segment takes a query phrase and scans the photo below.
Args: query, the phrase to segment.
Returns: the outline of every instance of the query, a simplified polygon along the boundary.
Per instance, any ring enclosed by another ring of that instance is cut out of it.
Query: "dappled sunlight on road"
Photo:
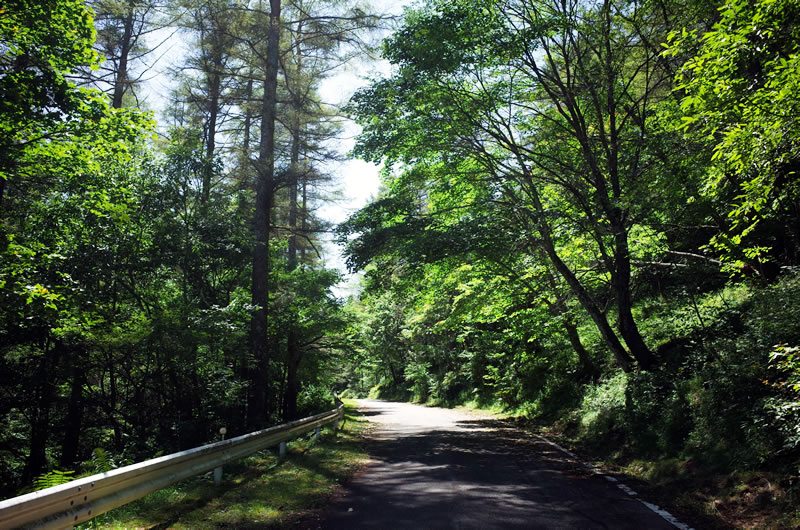
[[[364,474],[348,485],[343,496],[335,500],[320,523],[320,528],[577,528],[664,529],[673,527],[639,503],[544,441],[530,436],[501,420],[468,411],[423,407],[411,404],[361,400],[359,407],[376,427],[369,445],[372,463]]]

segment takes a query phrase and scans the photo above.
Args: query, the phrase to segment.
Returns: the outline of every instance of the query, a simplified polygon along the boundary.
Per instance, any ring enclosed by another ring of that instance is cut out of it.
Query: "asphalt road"
[[[345,487],[312,526],[321,528],[344,529],[366,528],[407,529],[579,528],[584,529],[671,529],[675,527],[604,477],[596,474],[546,442],[484,415],[463,411],[425,407],[403,403],[361,400],[360,407],[368,418],[377,424],[368,447],[373,461],[364,472]]]

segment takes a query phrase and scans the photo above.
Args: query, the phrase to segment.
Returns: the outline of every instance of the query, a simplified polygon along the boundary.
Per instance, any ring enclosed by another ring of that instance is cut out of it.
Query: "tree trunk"
[[[566,265],[555,252],[555,248],[553,246],[548,252],[556,268],[570,287],[578,300],[590,316],[600,332],[606,344],[612,352],[617,362],[623,371],[628,372],[632,370],[631,363],[632,359],[621,343],[606,317],[574,274]]]
[[[50,414],[55,392],[55,380],[54,368],[58,365],[60,356],[62,352],[62,345],[56,342],[51,350],[49,339],[45,344],[45,349],[36,372],[35,381],[38,383],[35,388],[36,396],[31,414],[31,430],[29,448],[29,453],[22,479],[24,484],[28,484],[45,470],[47,463],[46,452],[50,427]]]
[[[114,89],[112,99],[112,108],[122,108],[122,100],[127,88],[127,80],[128,60],[131,48],[134,18],[134,6],[132,2],[128,4],[128,10],[125,21],[123,36],[121,43],[119,62],[115,78]]]
[[[611,282],[615,293],[617,308],[620,334],[642,370],[651,370],[657,363],[657,359],[646,345],[640,333],[632,314],[632,299],[630,282],[631,274],[630,260],[627,236],[627,231],[619,225],[615,230],[615,248],[614,257],[616,266],[612,274]]]
[[[529,182],[530,197],[533,201],[536,215],[534,221],[539,230],[541,236],[541,243],[544,250],[557,272],[562,276],[573,293],[592,319],[600,332],[606,344],[609,348],[623,371],[630,373],[632,360],[609,323],[604,312],[598,306],[573,272],[561,259],[557,252],[550,228],[546,220],[546,213],[535,186]]]
[[[78,460],[78,455],[79,443],[84,407],[83,389],[85,382],[85,374],[82,366],[79,365],[78,360],[77,351],[73,351],[72,356],[72,375],[70,383],[71,387],[67,416],[64,425],[64,434],[62,444],[62,450],[59,465],[62,470],[72,468]]]
[[[567,316],[564,320],[564,327],[571,345],[578,358],[579,366],[579,379],[595,380],[600,374],[600,372],[596,365],[593,363],[589,354],[582,343],[575,322],[571,317]]]
[[[109,373],[110,398],[106,406],[113,429],[115,450],[119,452],[123,451],[123,438],[122,427],[119,420],[118,405],[117,377],[115,368],[116,364],[112,353],[108,353],[107,358]]]
[[[213,174],[213,166],[215,151],[215,140],[221,87],[221,83],[220,72],[222,68],[222,60],[221,53],[215,53],[213,59],[212,66],[213,70],[209,84],[209,116],[207,124],[206,145],[206,165],[204,169],[202,187],[202,202],[207,203],[209,199],[210,195],[211,182]]]
[[[308,187],[308,176],[305,172],[301,177],[302,186],[300,214],[301,220],[300,227],[301,233],[308,234],[308,217],[307,213]],[[300,248],[300,261],[305,263],[306,253],[306,245]]]
[[[289,220],[288,218],[290,232],[288,246],[287,266],[290,271],[296,267],[297,263],[297,234],[298,200],[298,185],[300,142],[300,131],[296,129],[293,133],[288,187],[289,193]],[[299,129],[300,125],[295,123]]]
[[[254,251],[252,289],[252,300],[255,307],[251,322],[250,344],[253,366],[251,373],[248,409],[248,427],[257,428],[266,424],[270,410],[268,391],[270,371],[269,362],[268,327],[269,277],[270,266],[269,259],[270,214],[274,203],[275,183],[274,168],[275,124],[277,93],[278,54],[281,0],[270,0],[271,11],[269,16],[268,45],[263,94],[261,131],[254,225]]]
[[[290,166],[288,187],[289,191],[289,224],[290,234],[288,244],[287,269],[291,271],[297,267],[297,210],[300,143],[300,124],[298,119],[293,124],[293,133],[290,157]],[[293,314],[287,335],[287,351],[286,364],[287,381],[284,399],[284,419],[288,421],[296,419],[297,409],[297,397],[300,390],[300,384],[298,378],[298,370],[302,355]]]
[[[2,218],[2,207],[5,193],[6,183],[6,178],[0,178],[0,218]],[[6,164],[0,161],[0,168],[6,169]],[[2,160],[2,155],[0,155],[0,160]]]
[[[284,420],[289,421],[297,419],[297,400],[300,389],[300,384],[298,375],[298,371],[301,359],[301,355],[297,333],[295,329],[289,329],[287,337],[287,381],[284,400]]]
[[[242,150],[243,158],[245,167],[249,167],[250,153],[252,117],[250,107],[250,101],[253,95],[253,85],[252,72],[248,72],[248,81],[247,81],[243,106],[244,114]],[[249,186],[242,182],[241,189],[249,188]]]

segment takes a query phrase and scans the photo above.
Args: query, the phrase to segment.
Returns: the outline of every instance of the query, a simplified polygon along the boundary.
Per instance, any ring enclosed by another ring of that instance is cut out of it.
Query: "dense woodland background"
[[[0,491],[9,496],[50,470],[90,472],[217,440],[222,425],[232,436],[329,408],[340,357],[349,351],[348,322],[342,303],[330,291],[342,275],[322,264],[318,236],[330,228],[314,214],[331,190],[330,162],[342,156],[335,143],[342,119],[317,95],[321,81],[357,54],[368,52],[372,32],[386,23],[351,2],[304,0],[285,2],[118,0],[11,0],[0,12],[0,198],[1,236],[0,399]],[[161,117],[139,109],[142,83],[175,31],[189,50],[172,72],[175,88]],[[51,473],[43,483],[60,479]]]
[[[129,0],[10,0],[0,13],[0,408],[0,488],[8,497],[49,471],[87,473],[212,441],[223,424],[234,435],[327,408],[332,391],[446,404],[498,405],[552,426],[590,447],[660,460],[669,471],[770,469],[791,489],[800,471],[800,35],[800,3],[793,0],[438,0],[410,8],[381,49],[393,72],[355,94],[346,112],[364,128],[354,154],[384,164],[381,196],[335,229],[353,271],[364,270],[361,294],[344,302],[330,294],[341,275],[321,262],[317,235],[331,228],[313,214],[325,198],[341,117],[319,99],[319,83],[338,66],[369,50],[369,40],[387,21],[349,1]],[[176,28],[190,44],[167,113],[157,117],[138,108],[139,85],[159,48],[155,36]]]

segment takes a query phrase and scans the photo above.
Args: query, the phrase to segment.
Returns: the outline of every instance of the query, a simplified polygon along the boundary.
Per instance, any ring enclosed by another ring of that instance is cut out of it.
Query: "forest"
[[[371,34],[385,23],[353,2],[304,0],[250,4],[237,0],[94,0],[9,0],[0,11],[0,401],[0,491],[6,498],[27,487],[135,462],[214,441],[223,425],[233,436],[330,408],[341,357],[349,352],[349,322],[342,302],[330,292],[342,275],[322,262],[319,237],[331,229],[315,212],[330,193],[332,176],[326,163],[342,156],[334,147],[342,125],[340,113],[319,99],[319,83],[358,53],[369,53]],[[187,49],[172,73],[174,87],[162,116],[157,116],[140,105],[151,64],[163,51],[163,39],[176,33]]]
[[[800,194],[798,147],[800,3],[790,0],[676,1],[669,0],[440,0],[407,12],[401,26],[381,48],[394,71],[356,93],[348,108],[363,129],[354,154],[384,164],[381,196],[336,229],[352,269],[364,269],[361,296],[354,302],[360,341],[350,365],[352,390],[360,394],[450,405],[468,403],[511,411],[605,459],[611,458],[644,479],[671,479],[673,499],[681,495],[689,482],[741,473],[740,505],[707,502],[708,512],[734,511],[747,502],[768,504],[781,497],[797,522],[800,427]]]
[[[433,0],[412,4],[396,19],[354,0],[7,0],[0,10],[0,417],[0,493],[6,498],[28,488],[212,442],[221,426],[238,435],[330,408],[333,393],[430,403],[498,408],[559,432],[598,452],[658,461],[663,473],[767,470],[796,497],[800,467],[800,10],[797,0]],[[353,156],[381,165],[382,188],[376,199],[336,227],[317,214],[336,184],[329,164],[344,157],[338,148],[347,118],[361,126]],[[377,49],[391,67],[387,75],[374,75],[342,109],[322,101],[320,83],[349,62],[369,56]],[[164,111],[157,115],[142,104],[143,83],[168,34],[177,34],[187,45]],[[343,273],[325,264],[320,238],[333,232],[360,284],[358,293],[343,300],[332,293]]]

